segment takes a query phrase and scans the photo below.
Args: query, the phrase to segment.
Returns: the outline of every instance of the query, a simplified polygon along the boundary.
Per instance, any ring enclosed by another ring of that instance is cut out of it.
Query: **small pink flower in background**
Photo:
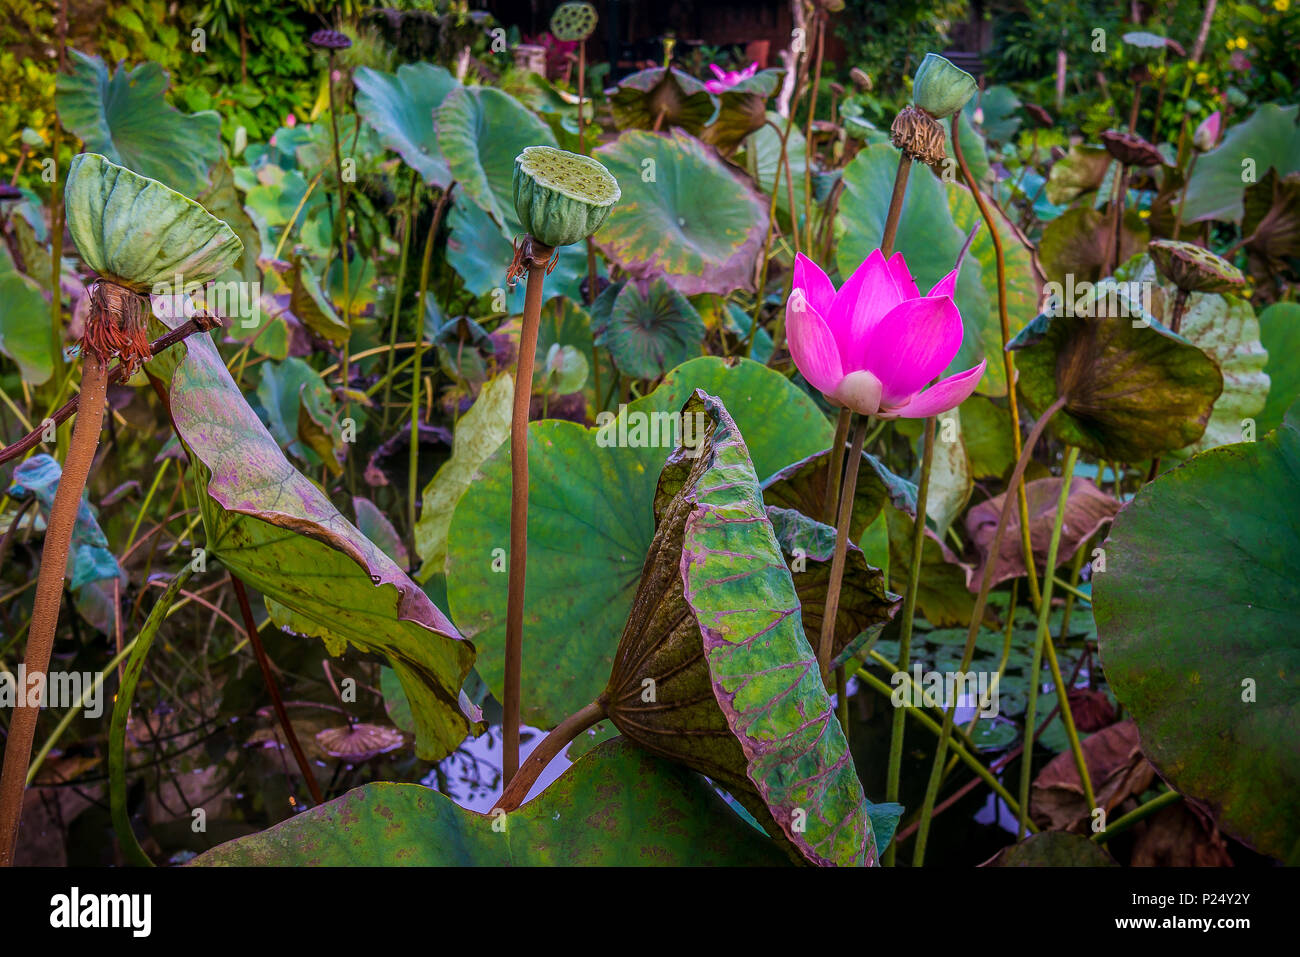
[[[1199,151],[1206,152],[1213,148],[1218,142],[1221,131],[1222,118],[1220,111],[1216,110],[1199,125],[1193,137],[1194,144]]]
[[[755,61],[741,71],[724,71],[715,64],[710,63],[710,68],[716,76],[715,80],[706,81],[705,86],[710,93],[720,94],[737,85],[743,81],[755,75],[759,66]]]
[[[886,261],[878,248],[837,291],[823,270],[801,253],[796,257],[792,293],[787,303],[786,334],[793,362],[808,382],[835,404],[862,414],[886,418],[926,418],[951,410],[971,395],[982,377],[986,362],[924,388],[950,364],[963,342],[963,325],[953,297],[958,270],[954,269],[922,298],[900,252]]]
[[[297,119],[295,114],[291,112],[286,117],[283,125],[286,127],[291,128],[295,127],[297,123]]]

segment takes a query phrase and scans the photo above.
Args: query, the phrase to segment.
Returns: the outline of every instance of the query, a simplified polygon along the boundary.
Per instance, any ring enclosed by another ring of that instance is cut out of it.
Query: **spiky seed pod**
[[[593,158],[546,146],[526,147],[516,159],[513,188],[516,212],[523,227],[536,241],[551,247],[571,245],[592,235],[603,223],[622,193],[617,181],[601,163]]]
[[[1206,293],[1239,293],[1245,284],[1245,277],[1237,267],[1209,250],[1189,242],[1169,240],[1154,240],[1149,244],[1148,251],[1158,271],[1182,291]]]
[[[912,160],[918,160],[932,166],[940,165],[946,158],[944,130],[938,121],[921,108],[909,105],[899,112],[891,126],[891,142]]]

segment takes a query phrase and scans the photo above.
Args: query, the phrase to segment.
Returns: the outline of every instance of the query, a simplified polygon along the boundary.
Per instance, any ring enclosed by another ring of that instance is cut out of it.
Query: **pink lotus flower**
[[[886,418],[926,418],[953,409],[973,393],[983,374],[987,362],[926,387],[952,361],[963,341],[962,319],[952,297],[959,270],[955,269],[938,282],[926,297],[921,296],[900,252],[886,260],[877,248],[838,291],[818,265],[801,254],[796,257],[792,292],[787,303],[786,334],[793,361],[808,382],[835,404],[862,414]]]
[[[705,86],[708,91],[715,94],[720,94],[737,85],[743,81],[755,75],[758,68],[757,62],[753,62],[742,71],[725,71],[716,65],[711,63],[710,68],[718,79],[706,81]]]
[[[1204,152],[1211,150],[1218,142],[1221,130],[1222,117],[1221,112],[1216,110],[1199,125],[1194,135],[1193,142],[1197,150]]]
[[[293,129],[297,124],[297,118],[294,113],[290,112],[285,118],[283,126]]]

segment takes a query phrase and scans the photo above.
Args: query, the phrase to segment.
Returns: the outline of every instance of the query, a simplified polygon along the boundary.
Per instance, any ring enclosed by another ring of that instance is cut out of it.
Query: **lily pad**
[[[776,372],[751,361],[701,357],[676,368],[655,391],[623,408],[618,418],[602,417],[596,429],[551,419],[529,424],[530,497],[522,701],[524,722],[547,729],[597,697],[606,679],[653,534],[653,498],[658,475],[679,437],[672,424],[692,392],[699,387],[737,408],[737,426],[748,429],[748,444],[757,472],[773,472],[830,445],[833,430],[808,396]],[[510,489],[509,443],[505,443],[475,471],[451,518],[446,563],[450,613],[479,650],[477,669],[498,699],[503,692],[506,595],[504,586],[505,551],[509,541]]]
[[[811,647],[805,638],[795,588],[763,506],[757,479],[741,434],[720,401],[698,390],[682,409],[683,417],[706,415],[708,423],[697,444],[680,446],[668,459],[655,491],[655,533],[603,700],[611,722],[630,740],[706,774],[740,801],[770,833],[781,834],[804,860],[817,865],[875,865],[877,852],[864,794]]]
[[[453,180],[447,162],[440,151],[433,116],[449,92],[460,85],[444,67],[425,62],[400,64],[394,74],[360,66],[353,75],[357,89],[356,108],[362,119],[378,133],[384,146],[397,152],[408,166],[416,172],[427,185],[444,190]]]
[[[74,522],[68,561],[68,587],[76,592],[97,581],[117,579],[122,575],[122,570],[109,546],[108,541],[83,491]],[[47,517],[50,513],[62,473],[62,466],[48,454],[38,453],[21,462],[13,470],[7,495],[12,498],[35,497]]]
[[[1111,163],[1110,156],[1103,147],[1073,145],[1067,154],[1052,165],[1045,190],[1046,196],[1051,203],[1059,206],[1067,204],[1084,194],[1099,189]]]
[[[644,284],[629,280],[613,300],[608,322],[597,330],[596,344],[607,347],[619,371],[638,379],[656,379],[672,368],[698,354],[705,335],[705,328],[699,314],[688,299],[662,279],[656,279]]]
[[[669,137],[631,129],[614,142],[596,150],[597,156],[618,181],[623,197],[594,239],[600,250],[634,279],[649,279],[660,276],[685,296],[705,292],[727,293],[738,289],[754,291],[756,265],[767,229],[767,205],[746,178],[719,159],[711,148],[678,129]]]
[[[368,784],[263,832],[222,844],[197,858],[193,865],[222,866],[780,866],[786,860],[774,844],[736,816],[701,777],[619,740],[606,742],[578,761],[536,798],[508,815],[479,814],[462,808],[440,793],[419,785],[382,782]]]
[[[776,91],[785,71],[780,69],[767,69],[748,77],[717,95],[718,109],[712,120],[699,134],[701,139],[728,154],[738,148],[749,135],[764,127],[767,120],[767,102]]]
[[[1294,865],[1300,862],[1300,820],[1294,812],[1294,796],[1300,788],[1300,743],[1294,718],[1300,705],[1300,645],[1297,641],[1293,610],[1300,605],[1300,522],[1294,493],[1295,477],[1300,471],[1300,406],[1292,406],[1280,428],[1257,441],[1210,449],[1146,485],[1119,515],[1106,542],[1107,570],[1093,580],[1094,608],[1107,680],[1138,726],[1145,754],[1174,788],[1212,813],[1220,827],[1260,851]]]
[[[386,656],[401,680],[417,722],[417,753],[433,761],[457,748],[478,716],[472,705],[462,710],[461,689],[475,652],[405,572],[340,514],[326,496],[287,461],[273,437],[245,402],[210,338],[201,334],[187,339],[164,364],[155,359],[145,367],[153,376],[167,376],[171,416],[195,467],[207,554],[262,591],[277,623],[302,634],[322,638],[332,653],[341,653],[349,642],[361,650]]]
[[[1137,461],[1194,443],[1203,435],[1214,404],[1223,389],[1223,376],[1209,355],[1149,316],[1135,319],[1128,316],[1052,316],[1040,315],[1007,346],[1016,351],[1020,390],[1032,414],[1039,415],[1060,396],[1066,396],[1065,406],[1054,415],[1050,428],[1060,439],[1104,460]]]
[[[157,62],[145,62],[131,69],[121,64],[111,73],[102,59],[69,48],[71,74],[58,74],[56,104],[61,123],[81,139],[87,152],[103,154],[109,160],[186,195],[196,196],[207,187],[209,171],[222,155],[220,115],[212,110],[187,115],[170,106],[163,97],[168,85],[168,75]]]

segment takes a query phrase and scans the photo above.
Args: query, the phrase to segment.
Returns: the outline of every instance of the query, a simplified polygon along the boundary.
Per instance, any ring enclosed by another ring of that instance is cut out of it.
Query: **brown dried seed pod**
[[[920,161],[932,166],[940,165],[946,158],[944,129],[939,122],[919,108],[909,105],[899,112],[891,127],[891,142],[911,159]]]
[[[318,743],[325,752],[333,757],[353,763],[363,762],[399,747],[404,740],[402,733],[395,728],[365,723],[356,723],[347,726],[323,729],[315,736]]]
[[[1103,144],[1112,157],[1127,166],[1137,166],[1141,167],[1161,165],[1166,165],[1164,158],[1153,144],[1141,137],[1134,134],[1112,130],[1107,130],[1100,135]]]
[[[100,279],[92,284],[89,291],[90,308],[81,345],[84,352],[94,355],[100,362],[106,363],[115,356],[120,358],[130,375],[152,356],[147,330],[147,317],[151,308],[147,297],[111,281]]]

